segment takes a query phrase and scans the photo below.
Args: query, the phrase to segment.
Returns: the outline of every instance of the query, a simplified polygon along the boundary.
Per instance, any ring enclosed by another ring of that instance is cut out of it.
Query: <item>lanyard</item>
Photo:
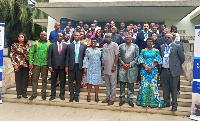
[[[169,51],[172,45],[172,44],[169,46],[165,45],[166,53],[168,54]]]

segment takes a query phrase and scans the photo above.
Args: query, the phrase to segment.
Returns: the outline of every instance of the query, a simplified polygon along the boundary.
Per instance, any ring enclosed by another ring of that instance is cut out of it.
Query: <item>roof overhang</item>
[[[117,22],[126,22],[130,21],[139,22],[163,22],[167,20],[172,21],[178,21],[182,19],[199,6],[200,6],[200,0],[187,0],[183,1],[134,1],[102,2],[62,2],[40,3],[36,3],[35,7],[36,7],[49,15],[58,21],[62,18],[66,18],[77,21],[91,22],[95,19],[101,22],[109,21],[113,20]]]
[[[35,23],[42,26],[47,27],[48,23],[48,19],[33,19],[33,23]]]

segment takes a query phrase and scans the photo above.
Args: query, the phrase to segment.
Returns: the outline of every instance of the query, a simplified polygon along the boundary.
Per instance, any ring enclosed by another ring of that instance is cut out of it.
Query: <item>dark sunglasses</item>
[[[165,37],[165,39],[170,39],[172,37]]]

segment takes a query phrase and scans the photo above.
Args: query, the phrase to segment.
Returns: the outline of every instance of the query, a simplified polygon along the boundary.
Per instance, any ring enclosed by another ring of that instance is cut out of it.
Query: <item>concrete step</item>
[[[192,85],[190,84],[191,83],[185,80],[181,80],[180,91],[187,92],[192,92]],[[140,85],[135,84],[134,87],[135,89],[139,89]],[[102,85],[99,86],[103,87],[106,87],[105,81],[104,80]],[[159,83],[158,86],[159,90],[162,90],[162,88]],[[50,84],[51,84],[51,80],[48,80],[47,83]],[[118,88],[120,88],[120,84],[118,82],[117,87]],[[41,82],[42,84],[42,80],[38,80],[39,85]],[[68,85],[68,81],[66,81],[66,85]]]
[[[184,80],[180,80],[180,84],[186,86],[191,86],[192,85],[190,81]],[[40,77],[38,81],[40,83],[42,83],[42,79]],[[101,86],[105,86],[105,81],[103,81],[103,85]],[[161,83],[161,81],[156,82],[160,85]],[[66,84],[68,84],[68,79],[66,79]],[[51,80],[48,80],[49,85],[51,82]]]
[[[183,75],[181,75],[180,78],[182,80],[186,80],[186,77]],[[47,78],[50,78],[51,77],[51,73],[49,71],[48,74]],[[65,76],[68,77],[68,75]],[[101,76],[104,77],[104,75]]]
[[[46,101],[42,100],[40,96],[39,96],[34,100],[31,101],[27,99],[17,99],[15,94],[6,94],[2,95],[2,97],[3,102],[21,103],[30,104],[42,105],[55,106],[69,107],[78,108],[92,109],[105,110],[121,111],[130,112],[145,113],[160,114],[166,115],[183,116],[189,116],[190,114],[191,108],[189,107],[184,107],[178,106],[178,110],[176,112],[172,112],[171,110],[171,106],[170,108],[150,108],[137,106],[136,103],[134,107],[130,107],[127,103],[120,107],[118,102],[115,102],[114,105],[110,106],[107,106],[107,104],[100,103],[102,102],[96,103],[95,101],[91,100],[91,102],[88,102],[84,99],[80,99],[78,103],[76,102],[72,102],[71,104],[68,100],[70,99],[68,98],[67,98],[63,101],[62,101],[58,98],[52,101],[48,101],[49,97],[48,96]]]
[[[190,92],[180,91],[180,95],[179,93],[178,98],[189,99],[193,98],[192,97],[192,92]],[[99,88],[99,92],[101,93],[105,93],[106,95],[106,87],[105,87],[101,85]],[[134,91],[134,95],[137,95],[139,90],[139,86],[138,88],[135,88]],[[87,92],[87,87],[83,87],[82,89],[81,87],[81,92]],[[42,83],[38,83],[38,89],[41,89],[42,87]],[[159,90],[161,98],[163,96],[163,92],[161,88],[160,90]],[[120,89],[119,87],[115,89],[118,91],[115,93],[120,94]],[[47,84],[47,89],[51,90],[51,85],[49,84]],[[67,84],[65,87],[66,92],[67,91],[69,91],[69,87]],[[56,88],[59,93],[60,88],[61,87],[56,87]],[[95,91],[94,92],[94,88],[93,86],[91,92],[94,93]],[[125,90],[127,94],[127,87]],[[184,87],[180,89],[183,90],[185,89],[182,89],[186,87]],[[30,85],[29,88],[32,88]],[[138,86],[137,84],[136,86]]]
[[[177,99],[178,101],[178,105],[184,107],[190,107],[191,105],[191,99],[183,99],[179,98]],[[12,94],[16,95],[17,94],[16,92],[16,88],[11,88],[7,90],[6,93],[7,94]],[[79,98],[85,100],[86,100],[87,96],[87,92],[83,92],[81,91]],[[106,93],[101,93],[100,91],[99,96],[99,98],[101,101],[106,99]],[[116,94],[115,102],[116,100],[116,102],[120,102],[119,94],[120,93]],[[32,89],[30,88],[27,89],[27,94],[30,95],[32,94]],[[68,98],[69,98],[69,91],[65,91],[65,97]],[[133,97],[133,101],[135,104],[137,96],[138,95],[134,95]],[[37,92],[38,92],[38,96],[42,95],[41,94],[40,91],[41,93],[41,89],[38,89]],[[49,96],[50,96],[50,92],[52,91],[48,90],[47,91],[46,95]],[[94,100],[94,93],[91,93],[91,99]],[[59,91],[57,91],[57,97],[59,97]],[[161,95],[161,99],[163,102],[163,98]]]
[[[180,91],[185,92],[192,92],[192,86],[182,85],[181,83],[180,88],[181,86]],[[139,89],[140,85],[135,84],[134,87],[134,89]],[[99,86],[101,87],[106,87],[105,82],[101,85]],[[159,84],[158,86],[158,89],[161,90],[162,90],[162,88]],[[41,80],[39,80],[38,85],[39,85],[43,84],[41,82]],[[48,85],[52,84],[51,83],[50,79],[49,81],[48,79]],[[120,84],[117,84],[117,88],[120,88]],[[66,82],[66,85],[68,85],[68,82]]]

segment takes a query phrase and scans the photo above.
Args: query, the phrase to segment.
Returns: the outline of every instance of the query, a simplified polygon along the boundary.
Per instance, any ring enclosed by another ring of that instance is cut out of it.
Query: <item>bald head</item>
[[[59,43],[62,42],[62,41],[64,37],[62,33],[58,33],[57,36],[57,40]]]
[[[117,33],[117,29],[114,25],[112,28],[112,34],[116,34]]]
[[[59,31],[60,29],[60,23],[58,22],[56,22],[54,27],[56,31]]]
[[[173,35],[169,33],[165,35],[165,42],[168,46],[171,42],[172,44],[173,38],[172,40]]]
[[[110,44],[112,40],[111,35],[112,34],[108,34],[105,36],[105,40],[107,44]]]
[[[40,33],[40,38],[43,42],[44,41],[47,39],[47,33],[44,31]]]

